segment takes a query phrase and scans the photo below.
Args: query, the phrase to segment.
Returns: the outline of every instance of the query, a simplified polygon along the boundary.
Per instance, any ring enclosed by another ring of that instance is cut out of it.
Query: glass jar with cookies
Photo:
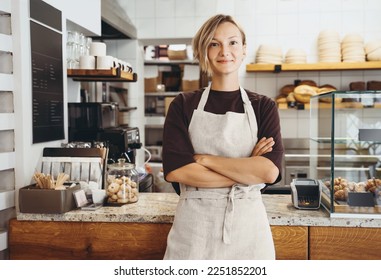
[[[128,163],[124,159],[120,158],[117,163],[111,164],[108,167],[106,182],[107,204],[114,205],[133,203],[138,201],[139,187],[139,177],[134,164]]]

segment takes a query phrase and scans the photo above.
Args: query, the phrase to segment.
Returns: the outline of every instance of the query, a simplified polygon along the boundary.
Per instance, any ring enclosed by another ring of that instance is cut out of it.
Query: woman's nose
[[[228,47],[222,44],[221,46],[220,53],[221,56],[227,56],[229,52],[228,49]]]

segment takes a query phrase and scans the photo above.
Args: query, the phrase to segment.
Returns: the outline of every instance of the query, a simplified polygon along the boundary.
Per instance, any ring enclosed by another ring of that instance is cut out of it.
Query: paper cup
[[[93,56],[81,56],[79,62],[79,68],[82,69],[95,69],[95,57]]]
[[[99,69],[108,69],[106,70],[113,68],[114,64],[114,58],[111,56],[99,56],[97,57],[96,68]]]

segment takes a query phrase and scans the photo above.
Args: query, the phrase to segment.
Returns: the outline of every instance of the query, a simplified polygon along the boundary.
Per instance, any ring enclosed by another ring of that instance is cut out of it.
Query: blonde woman
[[[171,104],[164,124],[163,153],[163,168],[166,181],[180,184],[180,197],[172,227],[168,236],[165,259],[275,259],[275,254],[273,240],[265,208],[262,201],[261,190],[268,184],[273,184],[279,181],[283,151],[279,122],[279,116],[275,102],[268,97],[244,90],[239,83],[238,71],[246,55],[246,36],[242,29],[230,15],[216,15],[205,22],[193,39],[194,56],[199,62],[201,70],[207,72],[211,77],[211,83],[207,88],[179,94]]]

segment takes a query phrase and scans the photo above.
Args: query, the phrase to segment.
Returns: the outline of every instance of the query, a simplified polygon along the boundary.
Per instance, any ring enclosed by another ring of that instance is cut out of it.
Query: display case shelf
[[[75,81],[95,81],[116,82],[137,82],[137,73],[132,73],[121,71],[120,68],[113,68],[108,70],[98,70],[76,69],[67,69],[67,76],[71,78]]]
[[[369,62],[350,62],[330,63],[324,62],[317,63],[295,64],[246,64],[246,72],[269,72],[278,73],[286,71],[332,71],[355,70],[381,70],[381,61],[371,61]]]

